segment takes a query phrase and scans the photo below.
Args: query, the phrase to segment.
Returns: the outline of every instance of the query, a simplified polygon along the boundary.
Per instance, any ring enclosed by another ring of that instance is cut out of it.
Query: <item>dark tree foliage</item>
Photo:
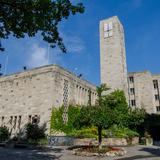
[[[0,129],[0,142],[4,141],[9,139],[10,135],[9,130],[6,126],[1,126]]]
[[[41,139],[45,138],[46,134],[45,136],[46,127],[46,124],[45,124],[41,126],[37,125],[39,124],[34,124],[28,123],[26,126],[26,137],[28,140],[32,140],[37,141],[40,139]]]
[[[114,120],[114,123],[118,125],[125,126],[126,121],[128,118],[128,113],[129,109],[126,99],[124,92],[120,90],[117,90],[115,91],[110,94],[106,96],[105,97],[103,101],[104,105],[109,107],[116,116]]]
[[[80,3],[76,5],[74,5],[69,1],[71,0],[0,0],[0,40],[2,39],[6,39],[11,35],[12,35],[17,38],[24,38],[27,34],[30,38],[31,37],[35,36],[38,32],[40,32],[42,36],[44,41],[50,43],[51,47],[55,47],[55,45],[58,45],[60,49],[64,52],[66,52],[66,49],[63,43],[63,41],[59,34],[58,27],[59,21],[60,23],[62,19],[67,19],[71,14],[74,15],[77,13],[82,13],[84,12],[84,8],[82,4]],[[3,51],[4,49],[1,43],[0,44],[0,50]]]
[[[103,84],[98,87],[97,88],[97,94],[98,96],[97,101],[97,105],[93,106],[86,106],[82,107],[80,113],[77,118],[75,122],[75,126],[79,128],[86,126],[96,126],[98,131],[98,136],[99,146],[101,145],[102,139],[102,129],[107,128],[109,128],[112,124],[113,126],[113,121],[115,118],[115,116],[111,109],[107,106],[103,104],[103,100],[105,96],[102,95],[105,90],[106,92],[109,88],[104,84]]]
[[[75,122],[75,127],[79,128],[83,127],[92,126],[96,126],[98,130],[98,135],[99,145],[101,145],[102,137],[102,129],[107,129],[113,125],[114,124],[115,124],[121,127],[130,127],[130,129],[136,129],[144,120],[145,114],[144,110],[138,109],[130,109],[128,106],[125,96],[124,92],[119,90],[115,90],[115,91],[107,95],[104,95],[103,92],[108,90],[109,88],[105,86],[107,85],[102,84],[100,87],[97,87],[97,96],[98,94],[97,101],[97,105],[93,106],[82,107],[80,113]]]
[[[127,126],[128,127],[132,129],[132,130],[136,130],[137,132],[138,127],[142,125],[140,124],[143,124],[145,120],[146,114],[145,110],[143,109],[135,108],[137,109],[130,109],[128,113]]]

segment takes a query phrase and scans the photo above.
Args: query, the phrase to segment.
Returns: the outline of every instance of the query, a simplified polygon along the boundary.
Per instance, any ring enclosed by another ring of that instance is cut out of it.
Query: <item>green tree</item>
[[[129,112],[128,112],[127,127],[128,127],[134,130],[138,130],[136,129],[145,121],[146,113],[144,109],[137,108],[133,109],[130,108]]]
[[[103,101],[104,105],[108,106],[116,116],[115,120],[114,121],[115,124],[122,126],[126,126],[127,125],[126,122],[127,118],[128,120],[128,115],[129,109],[126,99],[124,92],[120,90],[116,90],[110,94],[106,96],[105,97]]]
[[[106,129],[110,128],[113,124],[115,124],[121,128],[126,127],[131,127],[131,129],[133,129],[132,127],[136,127],[142,123],[144,119],[144,115],[141,110],[137,109],[134,110],[130,109],[127,103],[124,92],[119,90],[115,90],[115,91],[107,95],[104,95],[103,92],[108,90],[110,89],[103,84],[99,87],[97,87],[97,102],[95,106],[92,106],[82,107],[81,111],[77,119],[76,120],[75,124],[78,128],[90,126],[96,126],[98,130],[98,138],[99,146],[101,146],[102,136],[102,129]]]
[[[124,92],[120,90],[117,90],[113,92],[112,93],[105,97],[104,102],[103,100],[104,105],[108,105],[106,106],[111,107],[112,111],[115,113],[116,117],[115,121],[114,123],[122,127],[128,127],[133,130],[137,130],[137,127],[141,125],[144,121],[145,117],[146,114],[144,109],[134,108],[129,107],[127,102],[126,99]]]
[[[111,112],[107,112],[110,111],[107,109],[110,109],[104,106],[102,102],[103,102],[104,96],[102,94],[108,90],[111,89],[105,85],[107,84],[101,84],[99,87],[98,85],[96,89],[97,95],[97,100],[98,106],[95,108],[94,106],[93,113],[93,118],[92,120],[95,125],[96,127],[97,125],[98,131],[98,139],[99,145],[101,145],[102,139],[102,130],[103,128],[107,128],[110,127],[110,126],[112,123],[111,119],[108,119],[110,116],[107,114]],[[107,122],[105,124],[105,121],[109,121]],[[98,107],[98,111],[97,109]]]
[[[37,142],[37,141],[46,137],[45,132],[47,129],[46,128],[46,124],[45,124],[41,126],[37,125],[39,124],[34,124],[28,123],[25,128],[26,132],[26,136],[27,140],[33,140]]]
[[[0,142],[3,141],[8,140],[10,136],[9,129],[5,126],[1,126],[0,129]]]
[[[51,47],[58,45],[60,49],[64,52],[66,52],[66,49],[63,43],[63,41],[59,34],[58,28],[59,22],[63,19],[67,19],[71,14],[74,15],[77,13],[83,13],[84,11],[84,6],[80,3],[76,5],[74,5],[69,1],[71,0],[0,0],[0,40],[2,39],[6,39],[11,35],[15,36],[17,38],[24,38],[27,34],[30,38],[31,37],[35,36],[38,32],[40,32],[44,41],[50,43]],[[3,51],[4,49],[1,43],[0,44],[0,50]]]
[[[110,89],[104,84],[103,84],[99,87],[97,87],[97,93],[98,97],[97,98],[97,102],[95,106],[86,106],[82,107],[80,113],[75,122],[75,126],[78,128],[90,126],[96,126],[98,130],[98,138],[99,146],[101,146],[102,138],[102,129],[107,128],[109,128],[113,123],[114,118],[115,120],[114,114],[108,106],[104,105],[103,100],[105,96],[102,93]]]

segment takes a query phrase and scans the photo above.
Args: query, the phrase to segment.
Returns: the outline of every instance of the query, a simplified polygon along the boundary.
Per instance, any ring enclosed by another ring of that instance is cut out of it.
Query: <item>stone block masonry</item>
[[[0,125],[4,125],[8,127],[14,135],[27,123],[30,122],[36,123],[38,122],[42,123],[46,123],[49,130],[50,126],[50,119],[52,107],[58,107],[64,104],[64,103],[68,105],[70,104],[87,105],[89,97],[88,96],[91,90],[91,101],[94,105],[96,98],[96,87],[90,83],[77,77],[77,76],[70,72],[57,65],[50,65],[23,72],[6,76],[0,78]]]

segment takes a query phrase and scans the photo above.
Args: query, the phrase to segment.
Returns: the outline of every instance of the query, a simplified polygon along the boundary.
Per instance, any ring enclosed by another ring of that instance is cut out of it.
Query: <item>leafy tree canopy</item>
[[[123,126],[126,121],[126,120],[128,117],[128,113],[129,109],[125,96],[124,92],[120,90],[117,90],[115,91],[110,94],[106,96],[105,97],[103,101],[104,105],[108,107],[113,111],[116,116],[115,115],[114,123]]]
[[[71,0],[0,0],[0,40],[2,39],[6,39],[11,35],[12,35],[17,38],[24,38],[27,34],[30,38],[31,37],[35,36],[38,32],[40,32],[42,36],[44,41],[50,43],[51,47],[55,47],[55,45],[58,45],[60,49],[64,52],[66,52],[66,49],[63,43],[63,41],[59,34],[58,29],[58,25],[60,21],[64,18],[67,19],[71,14],[74,15],[77,13],[83,13],[84,11],[84,6],[80,3],[76,5],[74,5],[69,1]],[[0,50],[3,51],[4,49],[1,43],[0,44]]]
[[[127,121],[126,125],[127,123],[127,126],[135,130],[137,130],[138,125],[139,126],[145,121],[146,113],[144,109],[134,108],[136,109],[130,109],[128,115],[128,119],[125,121]]]
[[[9,130],[6,126],[1,126],[0,129],[0,142],[4,141],[9,139],[10,135]]]
[[[82,107],[81,111],[75,122],[75,126],[80,128],[83,127],[92,126],[96,126],[98,130],[98,136],[100,146],[101,144],[101,139],[102,129],[107,129],[113,125],[114,124],[115,124],[121,127],[130,127],[130,129],[136,129],[136,127],[140,125],[144,120],[145,114],[144,110],[138,109],[131,109],[128,105],[123,91],[117,90],[107,95],[103,95],[102,93],[103,91],[107,91],[108,89],[106,86],[102,85],[99,87],[97,87],[97,92],[98,96],[97,101],[97,105],[93,106]]]

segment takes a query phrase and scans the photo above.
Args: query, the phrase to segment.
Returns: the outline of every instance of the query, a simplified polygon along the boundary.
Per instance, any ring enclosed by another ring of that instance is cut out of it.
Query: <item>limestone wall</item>
[[[129,91],[132,88],[134,88],[135,92],[135,94],[130,93],[129,96],[130,106],[133,107],[138,107],[143,108],[149,113],[156,113],[156,111],[154,105],[154,94],[153,85],[152,76],[150,72],[146,71],[142,72],[138,72],[130,73],[128,75]],[[135,100],[136,105],[134,106],[131,101],[132,101]],[[130,82],[130,77],[133,77],[133,82]]]
[[[22,128],[27,122],[35,120],[36,121],[40,121],[40,123],[47,123],[47,127],[49,128],[52,107],[58,107],[62,105],[66,100],[68,104],[78,104],[82,105],[88,103],[88,91],[91,90],[92,100],[92,104],[94,104],[96,97],[95,86],[86,81],[79,78],[75,75],[60,67],[55,65],[48,66],[39,68],[24,72],[3,77],[0,78],[0,125],[6,125],[12,130],[12,134],[18,132],[20,128]],[[67,88],[63,86],[65,81],[67,81]]]
[[[156,113],[159,113],[160,115],[160,74],[154,74],[152,75],[153,87],[153,91],[154,89],[153,93],[154,95],[153,94],[154,98],[154,105]],[[159,98],[157,99],[155,99],[156,94]],[[155,83],[157,84],[154,84]]]

